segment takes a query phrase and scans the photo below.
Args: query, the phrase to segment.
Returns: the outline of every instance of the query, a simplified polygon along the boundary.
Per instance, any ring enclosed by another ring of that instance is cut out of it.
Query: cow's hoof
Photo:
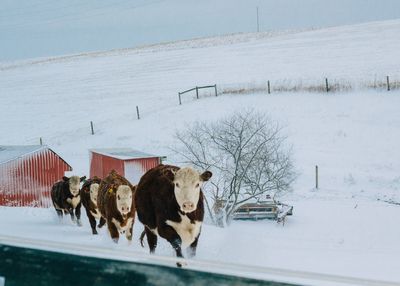
[[[99,224],[97,226],[98,228],[102,228],[103,225]]]
[[[117,238],[112,238],[113,242],[117,244],[119,239]]]
[[[97,235],[98,233],[96,229],[93,229],[92,232],[93,235]]]
[[[77,220],[77,224],[78,226],[82,226],[82,222],[79,220]]]

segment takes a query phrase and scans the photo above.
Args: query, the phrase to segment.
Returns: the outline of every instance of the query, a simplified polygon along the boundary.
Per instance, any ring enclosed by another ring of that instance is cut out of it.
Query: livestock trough
[[[269,219],[276,220],[279,222],[284,220],[286,216],[293,214],[293,207],[276,201],[272,200],[261,201],[253,203],[247,203],[242,205],[234,212],[233,219],[238,220],[252,220]]]

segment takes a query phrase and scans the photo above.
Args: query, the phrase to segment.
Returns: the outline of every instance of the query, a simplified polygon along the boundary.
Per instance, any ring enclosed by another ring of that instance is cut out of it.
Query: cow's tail
[[[145,229],[144,229],[140,236],[140,243],[142,247],[144,247],[143,240],[146,234]]]

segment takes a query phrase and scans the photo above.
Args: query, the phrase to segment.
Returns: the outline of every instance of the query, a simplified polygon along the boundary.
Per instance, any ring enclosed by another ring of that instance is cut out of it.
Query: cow
[[[96,219],[99,219],[98,227],[101,228],[106,222],[104,218],[102,217],[97,205],[98,190],[100,185],[101,179],[95,176],[94,177],[85,181],[80,191],[81,202],[84,207],[86,211],[87,216],[89,220],[93,235],[98,234],[96,227]]]
[[[112,170],[109,175],[102,180],[99,187],[97,202],[98,207],[102,217],[106,220],[109,232],[112,239],[116,244],[118,242],[120,234],[125,234],[128,241],[132,241],[132,233],[136,210],[135,211],[134,197],[136,188],[126,179],[114,170]]]
[[[140,242],[143,247],[143,240],[146,235],[150,253],[154,253],[157,243],[157,236],[164,238],[170,243],[176,252],[177,257],[183,257],[182,253],[182,249],[188,248],[188,254],[190,258],[195,256],[203,219],[204,215],[203,193],[201,189],[203,183],[209,180],[212,176],[211,171],[206,171],[201,174],[197,171],[190,167],[180,168],[176,166],[162,164],[151,169],[144,174],[140,180],[136,189],[135,202],[139,221],[144,225],[144,230],[140,237]],[[182,266],[179,262],[177,266]]]
[[[78,226],[82,225],[80,220],[81,214],[80,185],[81,182],[86,179],[86,176],[83,177],[75,176],[68,177],[64,176],[61,180],[55,183],[52,187],[51,192],[51,196],[54,207],[60,220],[63,218],[63,213],[69,213],[73,222],[76,222]]]

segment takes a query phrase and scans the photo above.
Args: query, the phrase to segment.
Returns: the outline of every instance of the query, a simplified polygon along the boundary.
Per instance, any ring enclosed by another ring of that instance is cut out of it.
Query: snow
[[[398,259],[400,251],[399,207],[383,201],[400,201],[400,150],[397,145],[400,140],[398,108],[400,104],[400,91],[370,90],[359,89],[346,93],[259,93],[213,96],[202,90],[198,101],[193,93],[183,95],[182,105],[178,105],[178,92],[199,85],[217,84],[219,90],[234,86],[254,86],[269,80],[273,82],[288,80],[321,81],[325,78],[344,79],[357,83],[383,78],[389,74],[394,80],[399,77],[400,20],[394,20],[272,36],[245,36],[232,42],[227,38],[188,41],[137,49],[128,49],[0,65],[0,106],[5,107],[0,114],[1,145],[37,144],[40,138],[71,165],[77,175],[88,175],[88,150],[95,148],[131,148],[152,154],[164,154],[174,164],[177,157],[171,149],[175,143],[173,134],[196,120],[214,121],[240,109],[253,108],[279,122],[292,147],[294,162],[298,176],[293,191],[281,200],[294,206],[294,215],[289,217],[284,227],[270,221],[248,222],[233,222],[231,226],[221,229],[207,224],[203,227],[196,261],[212,260],[264,267],[271,267],[399,282]],[[136,240],[142,229],[140,222],[135,223],[135,240],[129,247],[123,238],[118,246],[112,243],[105,229],[97,236],[92,236],[84,214],[84,227],[78,228],[66,220],[59,225],[53,209],[45,209],[1,207],[0,234],[54,241],[62,241],[145,254],[147,250],[141,248]],[[160,240],[157,255],[174,256],[170,246]],[[314,189],[316,164],[319,168],[319,190]],[[95,135],[90,135],[90,121],[94,122]],[[136,120],[136,105],[140,108],[141,120]]]

